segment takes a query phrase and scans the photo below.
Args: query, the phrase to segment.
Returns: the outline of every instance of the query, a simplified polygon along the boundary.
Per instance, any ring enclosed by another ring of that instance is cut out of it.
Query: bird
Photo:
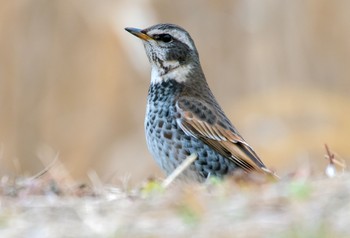
[[[167,176],[171,174],[190,154],[196,154],[196,159],[180,175],[178,179],[202,182],[211,177],[223,178],[237,171],[243,171],[248,174],[252,172],[267,174],[274,174],[265,165],[254,150],[243,138],[225,114],[210,89],[200,63],[199,55],[194,42],[189,33],[183,28],[174,24],[157,24],[143,29],[126,27],[126,31],[142,40],[151,68],[151,80],[148,93],[145,119],[144,123],[147,146],[154,159]]]

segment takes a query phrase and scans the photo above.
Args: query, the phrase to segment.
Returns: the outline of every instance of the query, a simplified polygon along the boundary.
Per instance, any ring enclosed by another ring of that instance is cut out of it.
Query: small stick
[[[38,172],[38,173],[31,177],[31,180],[34,180],[40,177],[46,173],[55,165],[58,160],[59,156],[59,152],[58,154],[57,152],[53,160],[42,170]]]
[[[334,163],[334,154],[330,152],[330,150],[327,144],[325,144],[325,148],[327,153],[327,156],[326,156],[329,160],[331,165],[332,164]]]
[[[170,175],[163,181],[161,186],[164,188],[166,188],[189,166],[197,159],[197,154],[195,153],[193,153],[187,157]]]
[[[325,146],[327,154],[325,156],[326,159],[329,159],[330,165],[335,165],[333,164],[337,165],[343,169],[347,168],[346,167],[346,164],[344,160],[341,158],[339,159],[344,161],[339,161],[336,157],[335,159],[335,154],[331,152],[327,144],[325,144]]]

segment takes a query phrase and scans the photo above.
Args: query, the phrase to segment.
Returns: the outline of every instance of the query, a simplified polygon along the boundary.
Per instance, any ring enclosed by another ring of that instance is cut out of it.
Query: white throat
[[[187,76],[190,72],[192,70],[192,66],[188,64],[186,65],[180,65],[178,61],[172,61],[168,62],[164,62],[162,67],[166,67],[170,69],[169,70],[165,72],[163,68],[158,66],[159,65],[152,64],[151,79],[151,83],[153,84],[160,83],[164,81],[168,81],[168,80],[172,79],[180,83],[185,81],[187,80]]]

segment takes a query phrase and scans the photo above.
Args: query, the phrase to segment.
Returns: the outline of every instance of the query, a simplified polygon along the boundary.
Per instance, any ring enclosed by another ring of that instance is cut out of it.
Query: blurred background
[[[125,26],[144,28],[156,23],[167,22],[181,25],[191,33],[199,51],[203,67],[212,90],[230,118],[247,141],[252,145],[268,166],[276,170],[283,175],[304,164],[324,167],[325,142],[342,159],[349,160],[350,156],[350,1],[304,0],[293,1],[283,0],[234,0],[210,1],[104,0],[100,1],[86,0],[67,1],[57,0],[17,0],[0,2],[0,174],[13,176],[37,174],[57,157],[72,176],[80,180],[86,179],[90,171],[96,171],[97,175],[105,181],[130,180],[137,183],[151,176],[163,177],[147,150],[143,130],[143,124],[147,92],[150,79],[150,67],[140,41],[123,30]]]

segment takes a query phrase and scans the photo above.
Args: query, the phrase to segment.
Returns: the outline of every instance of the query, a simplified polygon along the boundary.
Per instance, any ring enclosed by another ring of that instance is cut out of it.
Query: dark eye
[[[153,37],[155,40],[164,41],[162,42],[168,43],[172,41],[173,39],[171,35],[167,34],[160,34]]]

